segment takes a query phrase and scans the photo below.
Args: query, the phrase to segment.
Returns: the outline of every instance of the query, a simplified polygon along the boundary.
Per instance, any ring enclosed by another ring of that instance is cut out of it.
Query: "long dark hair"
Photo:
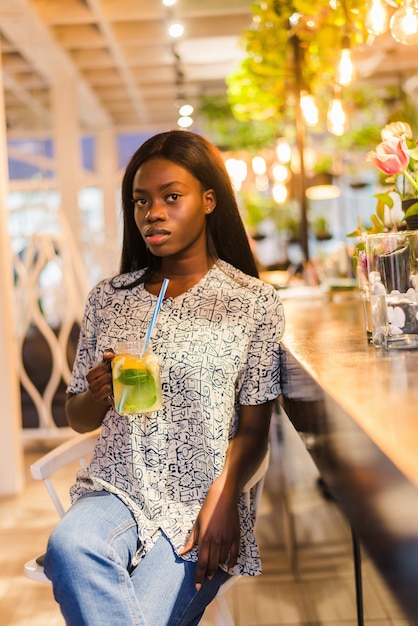
[[[201,136],[189,131],[173,130],[156,135],[143,143],[131,158],[126,168],[122,183],[123,240],[120,269],[121,273],[147,268],[146,277],[150,276],[159,266],[160,260],[149,251],[135,223],[132,197],[134,176],[144,162],[157,157],[167,159],[189,171],[201,184],[203,190],[214,189],[217,204],[215,210],[206,217],[207,221],[208,250],[214,259],[219,258],[224,260],[249,275],[258,276],[256,265],[239,211],[232,185],[221,156],[217,148]],[[147,280],[143,275],[142,280]]]

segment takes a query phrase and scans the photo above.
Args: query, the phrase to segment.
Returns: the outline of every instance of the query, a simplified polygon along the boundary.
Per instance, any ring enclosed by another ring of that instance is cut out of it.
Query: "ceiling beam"
[[[87,128],[92,129],[108,126],[110,122],[109,116],[98,100],[94,92],[81,76],[66,52],[58,46],[47,27],[40,20],[28,0],[0,0],[0,19],[2,34],[8,39],[43,78],[49,86],[53,82],[57,64],[61,67],[63,72],[71,73],[76,76],[77,86],[78,113],[80,125]]]
[[[104,14],[101,2],[100,0],[86,0],[87,4],[96,20],[100,31],[105,39],[108,48],[114,61],[115,65],[120,73],[126,88],[134,104],[139,119],[141,123],[147,123],[149,120],[147,110],[144,104],[141,92],[136,83],[129,69],[126,64],[123,54],[113,31],[112,27]]]

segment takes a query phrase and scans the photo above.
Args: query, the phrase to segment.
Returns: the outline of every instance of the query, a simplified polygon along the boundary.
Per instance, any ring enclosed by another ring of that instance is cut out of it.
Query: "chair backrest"
[[[51,479],[51,477],[56,471],[77,460],[80,462],[81,467],[86,467],[88,462],[88,458],[93,452],[98,436],[98,432],[94,431],[85,435],[79,435],[61,444],[43,456],[38,460],[32,464],[30,468],[32,476],[37,480],[43,480],[60,517],[64,515],[65,510]]]
[[[79,461],[81,467],[86,467],[88,462],[88,458],[92,453],[98,437],[98,431],[90,433],[76,436],[58,446],[33,463],[30,468],[32,476],[37,480],[43,480],[51,498],[60,517],[64,515],[65,509],[51,478],[54,473],[69,464],[75,461]],[[43,566],[43,557],[36,557],[25,563],[24,568],[24,575],[31,580],[38,582],[46,583],[50,582],[44,573]]]

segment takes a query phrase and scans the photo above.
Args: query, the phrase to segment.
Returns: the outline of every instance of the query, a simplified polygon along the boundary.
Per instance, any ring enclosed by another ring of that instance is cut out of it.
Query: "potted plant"
[[[332,234],[329,227],[328,220],[323,216],[319,216],[315,218],[312,224],[312,227],[315,238],[319,241],[324,241],[332,239]]]
[[[377,213],[382,215],[382,207],[387,206],[390,212],[399,215],[399,208],[403,213],[400,223],[401,225],[403,220],[410,231],[418,228],[418,188],[417,171],[418,153],[417,140],[413,140],[413,136],[410,124],[403,122],[396,122],[385,125],[381,133],[382,142],[377,146],[375,151],[370,151],[365,158],[374,164],[380,171],[388,176],[385,181],[390,187],[387,192],[375,194],[378,201]]]

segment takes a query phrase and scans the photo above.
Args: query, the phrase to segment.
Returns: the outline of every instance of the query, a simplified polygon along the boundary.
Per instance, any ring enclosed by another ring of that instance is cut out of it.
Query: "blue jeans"
[[[178,558],[166,537],[162,535],[151,550],[131,572],[130,563],[139,546],[136,523],[130,511],[118,497],[106,491],[101,491],[81,497],[68,511],[51,534],[45,559],[45,573],[52,582],[55,597],[68,626],[160,626],[193,626],[199,622],[206,607],[215,596],[219,588],[230,576],[219,568],[211,581],[205,580],[200,591],[196,591],[194,585],[195,563]]]

